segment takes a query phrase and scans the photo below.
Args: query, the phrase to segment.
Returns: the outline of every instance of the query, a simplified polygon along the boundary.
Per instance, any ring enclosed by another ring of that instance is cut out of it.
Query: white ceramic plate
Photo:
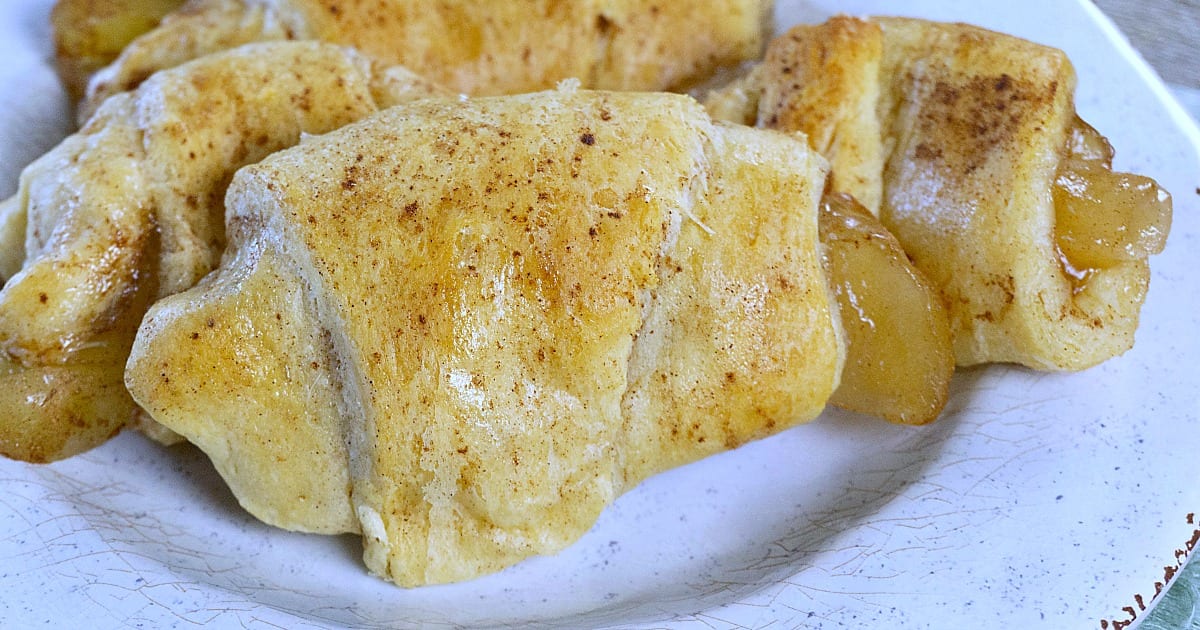
[[[897,427],[833,411],[811,424],[650,480],[615,503],[583,539],[557,556],[533,559],[502,573],[460,585],[401,590],[364,574],[356,538],[299,535],[267,528],[242,512],[201,454],[190,448],[162,449],[131,433],[76,459],[41,467],[0,460],[0,625],[106,628],[212,625],[255,628],[460,626],[465,625],[752,627],[988,627],[1117,628],[1140,616],[1200,537],[1200,491],[1193,459],[1200,447],[1195,357],[1200,356],[1200,303],[1195,276],[1200,200],[1200,136],[1159,82],[1089,2],[1078,0],[1012,0],[1003,3],[846,1],[780,2],[780,22],[820,21],[832,12],[904,14],[974,22],[1063,48],[1075,59],[1079,75],[1078,109],[1118,147],[1117,167],[1153,175],[1176,195],[1175,223],[1166,253],[1154,259],[1154,279],[1135,350],[1084,374],[1055,375],[997,366],[960,372],[945,418],[926,428]],[[9,0],[0,21],[0,195],[12,192],[19,169],[68,130],[63,97],[49,70],[46,17],[51,0]]]

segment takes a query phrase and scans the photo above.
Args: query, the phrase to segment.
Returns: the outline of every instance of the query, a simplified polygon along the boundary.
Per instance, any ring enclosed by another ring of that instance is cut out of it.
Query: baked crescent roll
[[[895,237],[862,204],[878,209],[880,195],[881,145],[875,108],[880,87],[872,78],[878,75],[880,39],[860,36],[855,28],[872,26],[856,20],[836,19],[821,27],[821,33],[798,44],[787,35],[770,44],[765,61],[750,67],[744,75],[706,96],[705,106],[715,118],[746,124],[803,132],[810,146],[829,158],[832,169],[820,215],[827,274],[838,303],[847,342],[847,360],[840,385],[830,402],[836,406],[906,424],[925,424],[937,419],[948,400],[955,363],[947,311],[937,287],[914,265]]]
[[[92,74],[111,63],[134,38],[154,28],[164,16],[179,8],[185,0],[56,0],[50,16],[54,39],[58,72],[73,102],[84,97],[87,83]]]
[[[587,87],[622,90],[656,90],[680,87],[708,77],[717,69],[759,56],[773,4],[770,0],[703,0],[685,3],[656,0],[435,0],[193,0],[152,31],[132,42],[115,62],[93,78],[83,110],[88,112],[109,95],[130,89],[154,72],[197,56],[253,41],[285,39],[317,39],[356,47],[369,56],[388,63],[401,64],[456,91],[474,94],[518,93],[553,87],[560,79],[577,78]]]
[[[155,304],[138,333],[125,380],[135,399],[156,418],[204,449],[248,511],[277,526],[313,532],[361,531],[371,571],[405,586],[464,580],[567,545],[585,532],[613,498],[649,475],[784,429],[818,415],[837,383],[843,358],[836,315],[820,268],[816,208],[827,172],[824,160],[788,135],[714,123],[690,97],[664,94],[589,92],[566,87],[522,96],[426,101],[391,109],[242,169],[235,177],[228,196],[230,250],[218,270],[193,289]]]
[[[1148,178],[1111,171],[1112,149],[1104,139],[1077,117],[1072,103],[1076,75],[1062,51],[968,25],[897,18],[835,18],[820,26],[798,26],[771,43],[762,66],[711,100],[726,116],[745,117],[765,127],[802,131],[831,162],[833,189],[852,194],[876,213],[920,269],[938,287],[949,310],[957,363],[1014,362],[1041,369],[1082,369],[1122,353],[1131,347],[1149,280],[1148,256],[1162,250],[1172,212],[1169,195]]]
[[[382,69],[353,51],[324,44],[283,42],[245,47],[210,56],[155,76],[134,92],[114,97],[79,131],[23,171],[18,192],[0,206],[0,242],[5,247],[0,272],[7,280],[0,297],[0,453],[36,463],[63,458],[100,444],[130,421],[136,408],[122,386],[123,367],[138,324],[151,300],[188,288],[216,265],[225,244],[223,193],[235,169],[298,142],[302,134],[327,132],[396,102],[432,94],[438,90],[401,68]]]

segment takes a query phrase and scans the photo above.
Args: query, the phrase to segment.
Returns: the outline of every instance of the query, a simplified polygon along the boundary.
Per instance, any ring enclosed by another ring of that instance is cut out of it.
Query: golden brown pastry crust
[[[224,190],[235,169],[297,142],[302,134],[328,131],[376,111],[378,98],[386,104],[433,93],[435,88],[401,71],[385,71],[354,51],[324,44],[279,42],[227,51],[160,74],[137,90],[109,100],[82,129],[24,170],[18,194],[3,204],[3,241],[11,246],[1,271],[8,279],[0,295],[0,453],[19,460],[48,461],[66,457],[103,442],[131,419],[136,409],[121,384],[124,363],[137,326],[150,300],[188,288],[216,265],[224,246]]]
[[[426,101],[387,111],[241,170],[230,190],[231,251],[219,271],[193,290],[162,301],[148,314],[131,358],[126,382],[137,400],[157,418],[205,449],[248,509],[281,527],[329,531],[325,512],[350,516],[352,530],[363,532],[369,569],[405,586],[466,579],[566,545],[584,533],[613,498],[649,475],[816,417],[836,383],[843,360],[836,317],[820,267],[815,213],[826,171],[825,161],[790,136],[712,123],[695,102],[683,96],[563,90],[513,97]]]
[[[381,62],[403,65],[451,89],[470,94],[517,93],[549,88],[564,78],[578,78],[584,87],[621,90],[654,90],[680,88],[706,77],[719,68],[759,56],[773,5],[769,0],[705,0],[698,2],[664,2],[657,0],[218,0],[194,0],[181,11],[166,18],[159,28],[134,41],[114,64],[96,76],[83,109],[88,112],[109,95],[130,89],[155,71],[210,52],[253,41],[280,39],[316,39],[355,47]]]
[[[757,83],[757,108],[758,123],[802,130],[825,150],[833,165],[834,189],[860,197],[898,238],[921,271],[939,286],[950,311],[957,363],[1013,362],[1042,369],[1081,369],[1118,355],[1132,346],[1150,269],[1144,255],[1075,276],[1067,269],[1056,239],[1056,208],[1052,192],[1068,156],[1068,140],[1077,124],[1073,101],[1075,74],[1062,51],[968,25],[882,17],[866,20],[839,16],[822,25],[797,27],[770,45],[765,62],[749,80]],[[1160,201],[1169,224],[1170,203],[1163,192]],[[755,90],[744,81],[736,90]]]
[[[828,278],[840,305],[847,341],[847,363],[840,387],[830,402],[840,407],[902,423],[923,424],[936,420],[946,402],[954,363],[946,311],[939,291],[916,269],[890,233],[858,203],[877,213],[882,195],[883,146],[876,108],[881,94],[878,79],[883,35],[876,24],[848,18],[835,18],[822,25],[799,25],[772,41],[763,62],[748,69],[741,77],[708,94],[704,104],[716,116],[737,122],[804,134],[810,146],[829,158],[832,169],[822,207],[821,240],[825,246]]]
[[[1042,369],[1082,369],[1123,353],[1133,346],[1140,308],[1148,288],[1149,266],[1145,258],[1096,271],[1081,288],[1066,272],[1055,240],[1055,209],[1052,192],[1076,117],[1073,102],[1075,74],[1063,52],[1005,35],[963,25],[939,25],[901,19],[879,19],[886,40],[882,76],[890,78],[882,104],[892,112],[884,143],[890,148],[884,179],[886,192],[881,216],[924,272],[941,287],[951,311],[958,363],[1014,362]]]
[[[831,162],[831,190],[848,193],[877,215],[882,195],[881,173],[884,156],[879,119],[875,110],[880,98],[879,72],[883,48],[882,33],[876,24],[855,19],[833,18],[823,25],[798,25],[771,42],[756,79],[762,88],[757,103],[757,122],[768,128],[803,132],[811,145]]]
[[[180,7],[184,0],[57,0],[51,12],[50,20],[53,31],[58,72],[73,103],[84,97],[87,84],[92,74],[114,61],[128,43],[138,36],[154,28],[164,16]]]

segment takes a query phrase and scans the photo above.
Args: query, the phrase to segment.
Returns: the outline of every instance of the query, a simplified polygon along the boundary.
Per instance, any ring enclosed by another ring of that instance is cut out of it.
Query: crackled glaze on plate
[[[617,501],[581,541],[558,555],[533,560],[465,584],[402,590],[364,574],[357,538],[301,535],[272,529],[244,514],[198,450],[158,447],[132,432],[73,460],[41,467],[0,460],[0,627],[78,627],[433,627],[462,625],[749,627],[989,627],[1122,628],[1137,622],[1192,549],[1200,495],[1191,458],[1200,448],[1196,374],[1190,361],[1200,350],[1195,251],[1200,230],[1200,136],[1160,83],[1091,4],[1081,0],[1016,0],[1002,4],[915,0],[902,5],[905,15],[974,22],[1066,49],[1079,71],[1078,109],[1115,144],[1117,167],[1154,176],[1175,195],[1175,222],[1166,252],[1153,260],[1154,276],[1136,347],[1126,355],[1080,374],[1045,374],[1004,366],[964,370],[956,378],[945,418],[928,427],[897,427],[832,410],[810,425],[653,478]],[[12,192],[20,168],[69,129],[66,108],[48,63],[47,0],[20,0],[0,8],[0,81],[0,195]],[[780,1],[779,24],[822,20],[832,13],[895,13],[898,4],[880,1]]]

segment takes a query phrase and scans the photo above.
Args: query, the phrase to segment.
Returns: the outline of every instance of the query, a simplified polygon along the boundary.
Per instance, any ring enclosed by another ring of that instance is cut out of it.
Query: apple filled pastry
[[[1041,370],[1082,370],[1130,349],[1150,279],[1149,258],[1163,249],[1171,220],[1171,197],[1149,177],[1113,171],[1113,147],[1074,112],[1075,73],[1064,52],[973,26],[892,17],[844,18],[793,28],[767,44],[765,56],[701,99],[653,90],[681,89],[760,53],[770,1],[473,1],[159,0],[140,9],[126,0],[105,0],[114,18],[84,25],[82,0],[61,0],[56,18],[64,77],[90,83],[83,127],[22,172],[18,193],[0,205],[0,454],[39,464],[73,456],[132,426],[165,444],[186,439],[205,452],[244,508],[264,522],[296,531],[361,534],[369,571],[405,587],[467,580],[565,547],[583,535],[609,503],[650,476],[813,420],[830,404],[902,424],[927,424],[943,413],[955,367],[1003,361]]]
[[[816,209],[824,187],[826,162],[802,142],[784,134],[714,123],[694,99],[668,94],[592,92],[568,87],[521,96],[426,100],[388,110],[239,170],[228,192],[229,249],[217,270],[192,289],[155,303],[144,320],[131,355],[125,382],[149,415],[204,449],[246,508],[269,523],[310,532],[362,532],[369,569],[405,586],[467,579],[564,546],[581,536],[615,497],[651,474],[766,436],[818,416],[838,381],[843,359],[837,315],[821,267]]]
[[[518,93],[550,88],[562,79],[577,78],[585,87],[620,90],[679,89],[707,79],[717,71],[760,56],[774,6],[770,0],[694,0],[686,3],[654,0],[436,0],[191,0],[133,39],[110,64],[89,76],[82,111],[88,113],[108,96],[131,89],[154,72],[209,53],[252,42],[274,40],[315,40],[355,47],[364,54],[389,65],[401,65],[455,91],[472,94]],[[82,66],[78,59],[91,50],[85,45],[60,49],[59,62],[66,72]],[[60,40],[81,40],[69,23],[60,25]],[[132,7],[117,13],[126,17],[113,23],[138,23]],[[59,0],[68,4],[91,3],[99,0]],[[83,79],[76,70],[71,76],[77,84]]]
[[[331,131],[388,105],[444,91],[400,67],[385,68],[350,49],[314,42],[280,42],[252,45],[215,54],[155,75],[136,90],[110,98],[82,129],[23,170],[18,192],[0,204],[0,276],[6,279],[0,303],[0,454],[36,463],[62,459],[101,444],[140,416],[122,381],[128,351],[145,310],[155,299],[190,287],[217,264],[225,247],[223,193],[236,169],[298,142],[302,135]],[[141,422],[148,433],[167,442],[174,438],[152,422]]]
[[[939,290],[948,312],[956,363],[1011,362],[1049,371],[1087,368],[1131,349],[1149,279],[1148,257],[1164,247],[1171,219],[1171,197],[1150,178],[1112,171],[1112,146],[1074,113],[1075,71],[1062,51],[973,26],[912,19],[836,17],[821,25],[798,25],[769,44],[765,59],[741,78],[709,95],[707,102],[715,116],[769,128],[801,132],[831,164],[831,190],[849,194],[875,213],[916,265]]]

